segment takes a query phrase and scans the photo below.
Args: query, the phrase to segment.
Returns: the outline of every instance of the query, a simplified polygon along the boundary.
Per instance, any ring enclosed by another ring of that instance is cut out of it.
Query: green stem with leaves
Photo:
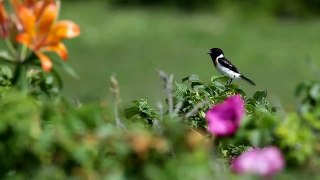
[[[31,57],[30,55],[27,59],[28,50],[26,46],[22,45],[21,48],[19,56],[17,54],[16,58],[14,74],[13,76],[12,83],[14,85],[20,90],[25,90],[27,87],[27,81],[26,77],[27,69],[26,64]]]
[[[14,47],[9,38],[5,38],[5,42],[8,49],[11,55],[15,58],[18,56],[17,53],[17,52]]]

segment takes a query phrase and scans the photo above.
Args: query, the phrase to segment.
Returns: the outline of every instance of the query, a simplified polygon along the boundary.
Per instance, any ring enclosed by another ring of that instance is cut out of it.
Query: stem
[[[18,81],[19,77],[21,73],[20,70],[21,72],[21,64],[20,63],[16,63],[16,67],[15,68],[13,77],[12,82],[12,84],[16,85]]]
[[[14,49],[10,41],[8,41],[8,47],[15,55],[14,66],[15,64],[14,74],[11,82],[13,86],[17,87],[17,89],[22,90],[27,90],[28,86],[27,77],[27,72],[28,66],[30,62],[34,57],[34,54],[30,54],[28,50],[27,46],[23,45],[20,46],[20,50],[18,51]]]
[[[17,52],[15,48],[13,46],[10,40],[8,39],[10,38],[5,38],[5,42],[8,49],[12,56],[15,58],[17,57]]]
[[[24,61],[26,58],[28,51],[27,47],[24,45],[21,46],[21,51],[20,56],[18,60],[20,63],[24,62]]]
[[[172,75],[168,75],[162,71],[160,71],[162,70],[158,71],[160,78],[164,81],[165,85],[164,86],[167,97],[168,102],[168,106],[169,114],[171,117],[174,116],[173,93],[173,80],[174,76]]]
[[[20,90],[25,90],[27,88],[26,75],[26,67],[21,63],[17,62],[16,65],[13,78],[12,80],[12,84],[18,88]]]
[[[185,114],[185,118],[187,119],[194,115],[198,113],[200,108],[201,108],[205,105],[209,104],[209,100],[206,100],[202,101],[196,104],[193,109],[192,108],[189,112]]]
[[[111,85],[110,89],[113,94],[115,99],[114,102],[114,112],[116,124],[117,126],[123,128],[125,130],[127,130],[126,126],[123,124],[119,116],[118,109],[119,105],[121,101],[120,96],[120,90],[118,82],[116,78],[115,79],[115,75],[113,75],[112,77],[111,75],[110,82],[111,80]]]

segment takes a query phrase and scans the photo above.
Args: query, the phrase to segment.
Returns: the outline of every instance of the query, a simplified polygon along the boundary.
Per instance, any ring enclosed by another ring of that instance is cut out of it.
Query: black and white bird
[[[240,72],[227,58],[225,58],[223,51],[219,48],[212,48],[208,54],[210,55],[215,67],[220,73],[229,77],[230,78],[228,82],[229,84],[231,83],[233,79],[239,79],[239,78],[243,79],[253,85],[255,85],[255,83],[253,81],[246,77],[242,74]]]

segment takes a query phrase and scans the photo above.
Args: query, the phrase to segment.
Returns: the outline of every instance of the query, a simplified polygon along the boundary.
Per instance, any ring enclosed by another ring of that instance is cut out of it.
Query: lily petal
[[[32,7],[33,6],[36,4],[37,0],[24,0],[24,4],[28,7]]]
[[[49,57],[46,55],[38,51],[34,53],[39,57],[41,64],[42,67],[44,71],[49,72],[51,71],[52,67],[52,63]]]
[[[32,46],[32,40],[29,34],[27,33],[20,33],[22,34],[18,34],[16,37],[16,41],[25,45],[32,49],[31,44]]]
[[[55,41],[60,41],[61,39],[65,39],[72,38],[76,37],[80,35],[80,27],[76,24],[71,21],[65,20],[61,21],[60,21],[55,24],[52,30],[52,33],[49,39],[54,42]]]
[[[38,23],[38,31],[40,36],[42,35],[46,35],[50,30],[53,25],[56,18],[57,18],[58,12],[57,6],[53,3],[52,3],[48,5],[47,5],[42,13]]]
[[[57,6],[58,12],[57,14],[59,14],[59,8],[60,10],[59,2],[54,0],[40,0],[42,1],[38,1],[34,4],[33,9],[34,7],[34,12],[36,15],[38,21],[39,19],[47,6],[50,4],[55,4]]]
[[[0,23],[2,24],[7,20],[8,16],[4,6],[3,1],[0,1]]]
[[[52,51],[58,54],[63,60],[67,60],[68,56],[68,54],[66,46],[62,43],[58,43],[58,44],[47,46],[41,49],[43,51]]]
[[[3,38],[7,37],[9,35],[8,30],[8,26],[7,24],[8,20],[8,16],[4,6],[3,1],[0,1],[0,36]]]
[[[22,25],[24,31],[29,34],[32,38],[34,37],[36,32],[35,31],[35,23],[36,18],[32,12],[32,11],[22,6],[22,7],[19,8],[18,13],[18,17]]]

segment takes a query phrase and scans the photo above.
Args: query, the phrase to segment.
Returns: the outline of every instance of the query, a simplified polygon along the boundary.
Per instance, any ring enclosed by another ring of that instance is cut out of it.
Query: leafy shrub
[[[181,174],[187,175],[191,179],[198,177],[208,178],[212,176],[214,170],[210,160],[210,145],[205,141],[205,137],[200,133],[190,130],[185,126],[173,119],[169,119],[161,126],[166,132],[152,131],[131,124],[128,130],[115,126],[104,104],[90,104],[77,108],[61,102],[49,105],[39,104],[32,97],[27,94],[11,90],[2,92],[2,97],[0,101],[1,124],[0,129],[1,148],[0,156],[2,160],[0,174],[1,178],[12,178],[59,179],[71,177],[96,178],[100,177],[111,178],[126,178],[135,179],[148,178],[157,179],[170,178],[181,179]],[[191,173],[190,168],[199,169],[197,173]]]
[[[299,104],[297,113],[291,113],[281,122],[277,128],[277,133],[280,138],[279,144],[282,148],[286,150],[287,154],[288,161],[292,162],[292,164],[298,163],[299,164],[303,164],[309,160],[313,163],[317,164],[317,159],[309,159],[315,154],[319,154],[320,151],[318,147],[320,139],[317,135],[320,131],[320,83],[316,81],[305,81],[298,85],[296,91],[296,95],[300,101]]]
[[[254,94],[252,98],[248,98],[245,92],[236,84],[227,84],[229,78],[225,76],[213,76],[209,84],[204,84],[197,75],[191,75],[182,79],[182,84],[176,82],[172,93],[172,98],[174,111],[188,126],[205,132],[207,128],[207,123],[205,117],[205,113],[212,105],[217,104],[224,100],[228,97],[236,94],[240,94],[244,98],[246,103],[247,117],[242,124],[242,126],[233,139],[222,139],[216,142],[219,145],[222,156],[230,160],[235,156],[243,152],[252,146],[263,146],[273,143],[275,136],[274,132],[275,126],[275,118],[273,113],[276,109],[270,106],[266,99],[267,91],[259,91]],[[126,109],[125,111],[126,117],[130,119],[143,121],[145,125],[152,127],[154,121],[159,119],[162,115],[158,113],[148,105],[146,100],[135,100],[133,106]],[[167,103],[171,100],[167,99]],[[170,111],[167,111],[167,116]]]
[[[110,106],[104,102],[85,104],[79,107],[65,102],[59,97],[50,103],[43,101],[29,93],[17,91],[9,87],[3,87],[0,92],[0,112],[1,116],[0,133],[0,156],[2,160],[0,174],[1,178],[30,178],[43,179],[90,178],[166,179],[225,178],[235,178],[227,169],[229,161],[253,147],[271,145],[278,145],[284,153],[289,166],[307,165],[314,168],[318,159],[309,159],[319,153],[316,147],[319,140],[314,134],[313,126],[304,126],[305,122],[298,114],[292,113],[281,119],[275,112],[266,99],[267,91],[258,91],[250,98],[235,84],[226,84],[226,77],[214,77],[209,84],[202,83],[197,76],[193,75],[184,79],[182,84],[174,83],[173,91],[166,101],[168,105],[171,97],[173,110],[158,111],[150,107],[145,99],[134,101],[133,105],[122,112],[128,119],[120,118],[125,126],[118,126],[110,110]],[[243,120],[237,134],[228,138],[213,138],[205,131],[206,122],[202,114],[212,105],[220,102],[229,95],[240,92],[246,101],[247,116]],[[141,122],[146,127],[140,126]]]
[[[182,80],[182,84],[176,82],[173,89],[172,96],[174,110],[179,118],[189,126],[202,131],[206,131],[207,125],[205,118],[205,112],[213,105],[219,103],[229,96],[236,94],[240,94],[245,99],[247,112],[246,118],[242,121],[241,126],[236,134],[231,138],[216,139],[214,143],[219,147],[220,156],[229,161],[243,152],[253,147],[264,147],[268,145],[278,145],[286,154],[286,158],[290,166],[298,166],[308,162],[313,163],[309,160],[312,155],[319,152],[316,148],[319,139],[315,138],[314,131],[319,131],[319,117],[317,113],[319,109],[318,96],[318,83],[304,83],[297,88],[298,96],[305,92],[305,95],[300,106],[304,112],[302,116],[296,113],[288,114],[285,118],[275,113],[277,108],[270,106],[267,100],[267,91],[257,91],[252,98],[248,98],[246,94],[238,85],[232,84],[227,84],[228,78],[223,76],[211,78],[210,84],[204,84],[197,75],[190,75]],[[163,115],[158,113],[148,105],[146,100],[138,100],[134,102],[133,106],[126,109],[125,113],[130,112],[130,116],[126,116],[127,118],[142,122],[149,127],[157,126],[148,122],[153,122]],[[166,100],[169,107],[169,99]],[[165,114],[169,114],[168,110]]]

